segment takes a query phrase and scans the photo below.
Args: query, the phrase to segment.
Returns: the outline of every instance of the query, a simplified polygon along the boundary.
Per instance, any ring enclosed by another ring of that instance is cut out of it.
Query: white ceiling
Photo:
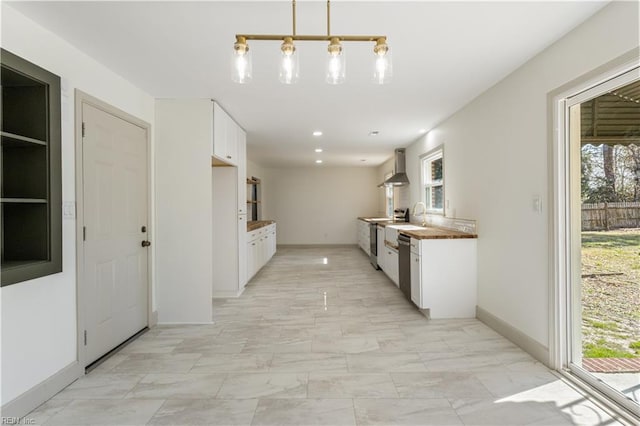
[[[266,166],[310,166],[317,157],[324,160],[323,166],[377,166],[390,157],[395,147],[407,146],[418,137],[420,129],[430,129],[606,5],[603,1],[533,2],[361,2],[332,1],[331,6],[332,34],[386,34],[393,54],[394,77],[392,84],[381,86],[370,83],[373,43],[344,43],[347,60],[347,83],[333,87],[324,82],[325,42],[298,42],[302,78],[297,85],[280,85],[277,74],[279,42],[262,41],[250,43],[253,55],[253,83],[240,86],[231,82],[229,61],[236,33],[291,33],[291,5],[289,1],[227,2],[10,2],[11,6],[65,39],[156,98],[191,97],[216,99],[248,132],[248,158]],[[324,34],[326,30],[325,1],[297,2],[297,34]],[[325,133],[320,139],[311,135],[317,128]],[[372,129],[381,132],[377,137],[367,136]],[[322,154],[314,153],[316,146],[325,149]]]

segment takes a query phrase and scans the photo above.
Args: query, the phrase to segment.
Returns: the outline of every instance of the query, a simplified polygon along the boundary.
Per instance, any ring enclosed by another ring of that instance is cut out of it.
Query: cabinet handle
[[[419,258],[418,260],[416,257],[415,262],[419,262]]]
[[[228,155],[226,157],[227,159],[231,159],[232,157]]]

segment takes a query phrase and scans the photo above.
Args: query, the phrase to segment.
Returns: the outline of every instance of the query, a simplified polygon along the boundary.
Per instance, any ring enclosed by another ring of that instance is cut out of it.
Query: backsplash
[[[426,215],[426,221],[427,225],[439,227],[477,235],[477,222],[473,220],[450,218],[438,215]],[[423,215],[416,215],[411,217],[411,221],[417,223],[422,223],[423,219]]]

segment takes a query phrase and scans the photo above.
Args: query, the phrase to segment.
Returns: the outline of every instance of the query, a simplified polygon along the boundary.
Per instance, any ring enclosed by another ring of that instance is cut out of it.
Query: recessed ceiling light
[[[427,130],[423,128],[422,127],[419,131],[420,134],[423,134],[427,132]]]
[[[313,134],[313,136],[322,136],[323,132],[322,134],[322,131],[314,131]]]
[[[319,159],[314,161],[318,164],[324,163],[323,162],[323,160],[322,160]]]
[[[369,132],[369,136],[377,136],[379,135],[379,131],[375,130],[376,131],[371,131]]]
[[[324,151],[323,150],[322,148],[316,148],[315,151],[316,153],[320,153]]]

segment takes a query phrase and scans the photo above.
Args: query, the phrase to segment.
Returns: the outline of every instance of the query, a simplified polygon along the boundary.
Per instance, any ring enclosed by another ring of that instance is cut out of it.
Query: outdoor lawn
[[[625,358],[640,357],[640,228],[609,231],[582,232],[582,294],[583,310],[582,314],[583,358]]]

